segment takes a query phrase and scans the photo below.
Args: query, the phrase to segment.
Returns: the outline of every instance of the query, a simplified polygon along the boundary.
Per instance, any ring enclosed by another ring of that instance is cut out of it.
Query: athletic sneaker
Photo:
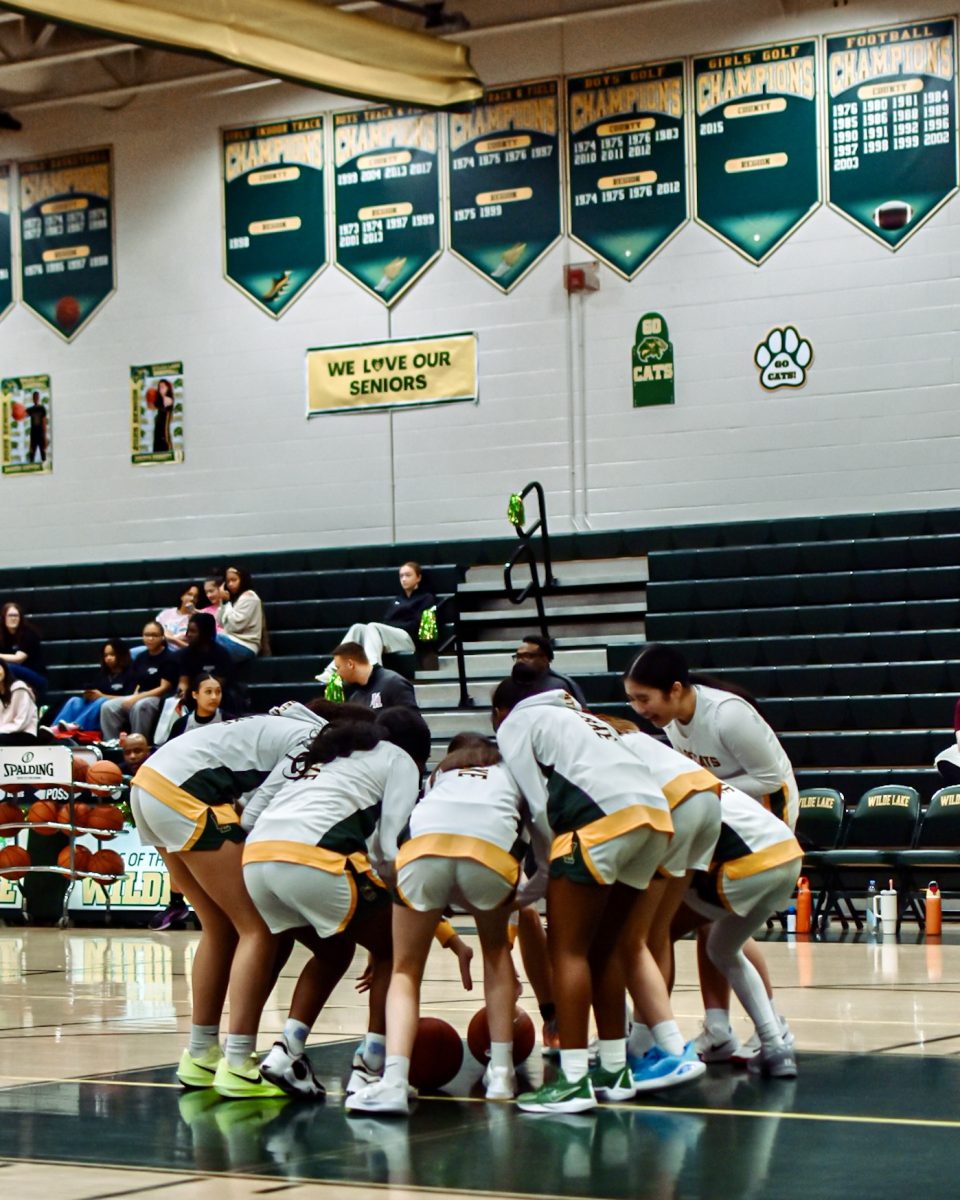
[[[487,1100],[512,1100],[516,1094],[516,1072],[511,1068],[488,1065],[485,1070],[482,1081],[485,1088],[485,1095]]]
[[[315,1076],[311,1063],[303,1053],[296,1055],[291,1052],[282,1035],[260,1064],[260,1073],[263,1078],[276,1086],[289,1095],[295,1098],[321,1100],[326,1096],[325,1088]]]
[[[748,1070],[753,1074],[758,1074],[768,1078],[792,1079],[797,1077],[798,1072],[796,1060],[792,1048],[785,1045],[774,1050],[766,1050],[761,1047],[758,1055],[747,1063]]]
[[[381,1078],[377,1081],[347,1096],[344,1106],[348,1112],[361,1112],[388,1115],[408,1115],[410,1110],[408,1090],[401,1085],[388,1085]]]
[[[363,1057],[363,1045],[362,1041],[357,1047],[354,1053],[351,1065],[351,1074],[345,1089],[345,1094],[350,1095],[376,1083],[382,1079],[383,1071],[382,1066],[378,1069],[371,1066]]]
[[[220,1062],[223,1058],[223,1052],[219,1043],[215,1043],[202,1055],[197,1057],[191,1056],[188,1050],[183,1051],[176,1073],[179,1082],[184,1086],[190,1088],[209,1088],[214,1086],[215,1076]]]
[[[756,1031],[731,1057],[732,1061],[740,1063],[748,1063],[759,1055],[761,1047],[761,1041],[759,1035]],[[788,1024],[787,1020],[781,1016],[778,1017],[780,1032],[784,1044],[788,1049],[793,1050],[795,1046],[795,1037]]]
[[[682,1056],[672,1055],[657,1046],[652,1047],[639,1060],[628,1058],[637,1093],[667,1088],[690,1082],[702,1076],[706,1070],[704,1063],[697,1057],[695,1045],[692,1041],[686,1044]]]
[[[575,1113],[588,1111],[597,1107],[597,1099],[588,1074],[576,1082],[567,1081],[562,1069],[555,1080],[545,1084],[535,1091],[522,1094],[517,1097],[517,1105],[522,1111],[538,1113]]]
[[[213,1085],[219,1095],[227,1099],[257,1099],[273,1097],[283,1097],[287,1094],[273,1082],[269,1082],[261,1076],[258,1059],[255,1053],[249,1056],[241,1067],[231,1067],[225,1056],[218,1064],[214,1078]]]
[[[716,1035],[704,1024],[694,1043],[697,1054],[703,1063],[713,1063],[731,1061],[742,1049],[740,1040],[734,1031],[729,1026],[726,1035]]]
[[[159,931],[166,930],[175,923],[185,921],[190,915],[191,909],[184,901],[170,903],[163,911],[152,918],[148,924],[148,928]]]
[[[609,1071],[598,1065],[589,1072],[589,1076],[594,1092],[598,1099],[613,1102],[625,1101],[633,1098],[636,1093],[636,1085],[630,1070],[627,1066],[617,1071]]]
[[[560,1044],[556,1018],[543,1022],[542,1031],[542,1056],[549,1058],[559,1058]]]
[[[335,668],[332,661],[322,672],[314,676],[316,681],[324,685],[328,684],[331,680]]]

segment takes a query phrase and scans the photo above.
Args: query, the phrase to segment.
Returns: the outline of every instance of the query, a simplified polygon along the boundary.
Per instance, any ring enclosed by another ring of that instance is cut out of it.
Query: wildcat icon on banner
[[[52,415],[51,384],[50,375],[35,375],[2,379],[0,383],[0,398],[2,402],[2,473],[6,475],[48,473],[52,471]]]
[[[131,367],[131,407],[132,463],[136,465],[150,465],[183,461],[183,405],[184,387],[182,362],[162,363]]]

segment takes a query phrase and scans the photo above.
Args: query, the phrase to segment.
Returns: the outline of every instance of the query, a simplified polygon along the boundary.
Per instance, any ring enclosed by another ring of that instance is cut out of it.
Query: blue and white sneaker
[[[637,1093],[668,1088],[691,1082],[705,1074],[706,1066],[698,1057],[694,1043],[688,1041],[681,1056],[671,1055],[655,1045],[639,1059],[628,1056],[628,1064],[632,1073]]]

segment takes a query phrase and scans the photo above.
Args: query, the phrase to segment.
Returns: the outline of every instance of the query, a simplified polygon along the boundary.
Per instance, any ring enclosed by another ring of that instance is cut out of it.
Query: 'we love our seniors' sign
[[[396,340],[314,348],[307,351],[307,417],[337,412],[413,406],[477,400],[477,341],[474,333],[458,333],[410,340]]]

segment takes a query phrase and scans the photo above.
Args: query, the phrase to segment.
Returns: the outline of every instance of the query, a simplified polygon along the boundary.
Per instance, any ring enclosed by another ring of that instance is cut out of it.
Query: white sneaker
[[[748,1063],[748,1071],[753,1074],[758,1074],[768,1078],[792,1079],[797,1077],[797,1065],[792,1048],[784,1045],[774,1050],[766,1051],[761,1047],[756,1057]]]
[[[381,1079],[346,1097],[345,1109],[350,1112],[362,1112],[383,1114],[408,1115],[410,1111],[408,1089],[400,1085],[388,1085]]]
[[[260,1064],[260,1072],[263,1077],[291,1096],[301,1099],[323,1099],[326,1093],[324,1087],[316,1077],[311,1064],[305,1054],[293,1055],[282,1035]]]
[[[759,1056],[761,1049],[761,1041],[758,1033],[755,1030],[751,1037],[744,1043],[730,1057],[732,1061],[740,1063],[749,1063]],[[792,1051],[795,1045],[795,1037],[789,1027],[787,1020],[782,1017],[778,1017],[781,1035],[785,1048]]]
[[[380,1081],[383,1075],[383,1066],[378,1069],[371,1066],[363,1057],[363,1041],[357,1047],[354,1053],[351,1065],[351,1074],[345,1089],[345,1094],[349,1095],[359,1091]]]
[[[314,677],[316,681],[324,685],[328,684],[332,677],[334,669],[332,661],[323,671]]]
[[[701,1061],[707,1063],[725,1062],[738,1057],[743,1048],[735,1032],[729,1027],[726,1035],[716,1035],[705,1024],[694,1042],[696,1052]]]
[[[488,1065],[484,1073],[482,1082],[485,1088],[486,1100],[509,1100],[514,1098],[516,1094],[516,1072],[511,1068]]]

